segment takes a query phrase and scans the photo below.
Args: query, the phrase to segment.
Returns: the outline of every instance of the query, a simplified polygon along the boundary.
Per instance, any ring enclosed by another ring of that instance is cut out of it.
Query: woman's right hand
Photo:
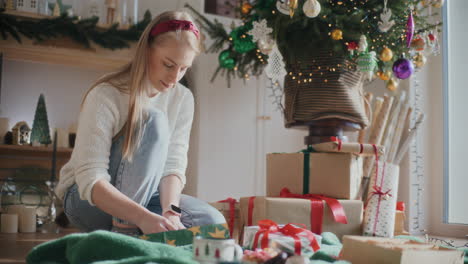
[[[178,228],[168,219],[160,215],[150,212],[147,213],[141,220],[139,224],[137,224],[141,231],[145,234],[157,233],[162,232],[174,230],[178,230]]]

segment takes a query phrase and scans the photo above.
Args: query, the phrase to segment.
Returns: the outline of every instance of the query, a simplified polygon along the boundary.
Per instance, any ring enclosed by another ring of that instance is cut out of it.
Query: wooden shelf
[[[29,168],[37,168],[50,169],[52,164],[52,157],[53,151],[52,147],[37,147],[18,145],[0,145],[0,169],[11,169],[28,167]],[[63,165],[70,159],[73,148],[58,148],[56,158],[56,174],[59,178],[59,172]],[[11,172],[7,170],[0,170],[0,179],[11,176]]]
[[[115,70],[129,62],[133,55],[133,50],[137,43],[133,43],[129,49],[109,50],[92,43],[90,48],[86,48],[70,39],[63,38],[59,38],[38,43],[23,36],[21,39],[22,43],[19,43],[9,35],[7,40],[0,39],[0,52],[3,53],[5,59],[22,61],[65,65],[90,69],[109,71]],[[35,19],[40,19],[49,17],[43,15],[23,12],[11,11],[7,11],[6,14]]]
[[[0,156],[9,155],[13,156],[16,155],[24,155],[40,157],[52,157],[53,150],[51,146],[49,147],[35,147],[27,145],[0,145]],[[57,148],[57,157],[67,157],[69,158],[74,148]]]

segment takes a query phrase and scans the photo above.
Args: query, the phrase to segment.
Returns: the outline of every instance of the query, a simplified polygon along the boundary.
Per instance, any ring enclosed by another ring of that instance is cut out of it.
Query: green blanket
[[[197,264],[192,258],[192,254],[190,251],[160,243],[151,242],[129,236],[106,231],[97,231],[90,233],[71,234],[62,238],[44,243],[33,248],[28,255],[26,260],[28,264],[76,264],[81,263],[108,264],[118,264],[157,263],[192,264]]]

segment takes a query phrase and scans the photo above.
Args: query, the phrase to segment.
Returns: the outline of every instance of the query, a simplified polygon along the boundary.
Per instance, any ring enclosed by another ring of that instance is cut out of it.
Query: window
[[[32,8],[36,8],[36,0],[31,0],[30,8],[31,7]]]
[[[468,38],[465,32],[468,21],[466,15],[468,11],[468,1],[464,0],[453,0],[451,1],[446,1],[446,10],[444,18],[444,83],[445,103],[444,107],[445,113],[444,135],[445,161],[444,169],[445,179],[445,191],[444,222],[450,224],[464,224],[468,225],[468,207],[466,203],[468,199],[468,193],[466,189],[468,185],[468,171],[466,165],[466,152],[468,149],[468,141],[465,136],[468,129],[467,107],[468,94],[466,74],[466,63],[468,59],[468,54],[466,51],[466,45]]]

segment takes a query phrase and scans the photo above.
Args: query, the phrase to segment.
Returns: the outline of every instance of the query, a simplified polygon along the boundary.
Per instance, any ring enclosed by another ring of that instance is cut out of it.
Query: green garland
[[[91,41],[104,48],[112,50],[126,48],[130,47],[129,42],[133,42],[138,40],[141,34],[151,20],[151,13],[146,11],[142,20],[126,29],[118,29],[119,24],[114,24],[108,28],[104,29],[97,26],[98,17],[94,17],[80,20],[77,16],[70,17],[64,14],[58,17],[39,19],[19,17],[5,13],[5,9],[0,9],[0,34],[5,41],[10,36],[14,38],[18,43],[21,43],[21,36],[34,40],[39,42],[59,37],[68,37],[89,49]]]
[[[306,0],[297,0],[298,4],[293,17],[281,13],[276,9],[277,0],[255,0],[247,13],[241,13],[243,25],[232,28],[231,32],[227,33],[222,24],[216,21],[213,23],[189,6],[185,5],[194,12],[200,19],[203,28],[214,40],[214,44],[208,51],[217,52],[228,46],[224,51],[230,51],[230,57],[236,61],[236,65],[227,67],[221,64],[213,76],[213,80],[220,71],[227,76],[228,82],[232,76],[244,78],[250,75],[258,75],[262,73],[268,55],[260,53],[257,46],[247,53],[240,52],[236,47],[240,41],[232,36],[245,35],[250,38],[247,32],[251,29],[254,21],[266,20],[268,27],[273,29],[272,37],[276,42],[287,66],[316,55],[324,48],[331,50],[338,56],[344,56],[356,62],[358,56],[350,54],[347,47],[350,43],[354,45],[358,43],[361,35],[366,35],[368,44],[368,51],[375,51],[378,56],[386,46],[393,51],[393,58],[389,61],[377,61],[377,69],[382,72],[388,71],[396,60],[409,55],[410,48],[407,48],[405,35],[410,8],[414,7],[413,15],[415,26],[415,35],[434,30],[442,23],[430,23],[431,18],[439,14],[426,15],[428,7],[420,4],[421,0],[394,0],[388,1],[387,8],[392,11],[391,19],[395,21],[394,26],[386,33],[379,32],[378,25],[384,5],[384,0],[318,0],[321,6],[320,14],[314,18],[307,17],[303,11],[303,6]],[[343,39],[339,40],[334,39],[329,35],[335,28],[342,32]]]

